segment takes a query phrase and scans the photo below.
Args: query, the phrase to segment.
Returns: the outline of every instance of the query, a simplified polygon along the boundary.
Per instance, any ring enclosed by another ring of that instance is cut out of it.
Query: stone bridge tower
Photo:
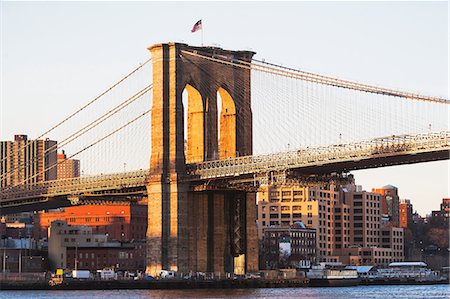
[[[212,47],[194,47],[178,43],[156,44],[149,48],[152,54],[153,72],[153,101],[151,125],[152,150],[150,166],[151,173],[148,187],[147,273],[155,275],[162,269],[171,270],[186,273],[193,271],[221,273],[244,273],[258,270],[258,246],[256,234],[256,209],[255,194],[238,191],[215,188],[205,188],[201,191],[192,183],[186,181],[186,164],[252,154],[252,119],[250,89],[250,70],[197,57],[196,53],[212,57],[226,57],[234,63],[250,62],[254,53],[247,51],[230,51]],[[187,119],[184,119],[184,109],[187,109]],[[185,122],[187,122],[187,138],[185,134]],[[183,105],[183,98],[187,100],[187,104]],[[219,98],[221,103],[218,108]]]

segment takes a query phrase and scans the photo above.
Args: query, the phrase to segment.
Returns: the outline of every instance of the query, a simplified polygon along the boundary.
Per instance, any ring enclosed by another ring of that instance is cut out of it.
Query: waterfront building
[[[383,242],[382,237],[383,228],[382,221],[382,201],[384,197],[380,193],[362,191],[361,187],[352,182],[344,186],[338,186],[331,184],[320,186],[311,186],[307,187],[294,184],[279,186],[265,186],[258,194],[258,236],[261,243],[263,238],[265,229],[275,226],[281,226],[288,227],[297,221],[302,221],[307,226],[316,229],[316,249],[318,262],[348,262],[351,256],[355,265],[367,263],[372,264],[380,263],[384,264],[393,261],[403,261],[403,230],[401,229],[401,236],[395,235],[395,239],[388,242]],[[362,258],[363,253],[372,252],[373,258]],[[386,227],[392,227],[391,223]],[[369,251],[364,248],[371,248]]]
[[[141,201],[125,202],[118,203],[116,202],[109,202],[104,205],[84,205],[69,207],[48,211],[42,211],[34,215],[34,238],[37,240],[47,237],[47,230],[51,223],[56,220],[61,220],[73,225],[82,225],[91,227],[94,234],[102,234],[108,236],[109,240],[129,241],[134,240],[145,240],[146,236],[148,209],[146,203],[146,199]]]
[[[345,200],[351,207],[351,227],[350,231],[351,241],[351,245],[365,247],[377,247],[380,243],[381,209],[381,196],[376,193],[363,191],[361,192],[353,192],[349,191],[344,193]]]
[[[349,218],[349,207],[339,201],[339,193],[338,188],[334,185],[305,187],[294,183],[282,186],[266,186],[258,194],[258,236],[261,241],[263,237],[263,231],[266,227],[279,225],[289,227],[299,220],[307,226],[316,229],[316,237],[317,257],[318,261],[337,261],[333,254],[335,235],[335,229],[347,231]],[[349,240],[346,235],[340,242],[348,242]],[[339,225],[335,220],[338,216],[340,218]]]
[[[342,263],[354,266],[371,265],[387,266],[389,263],[394,262],[403,261],[403,259],[398,257],[393,256],[393,251],[391,248],[371,247],[352,246],[342,250],[342,255],[340,256],[340,260]]]
[[[67,159],[67,157],[64,151],[61,151],[63,152],[57,154],[57,178],[59,179],[63,179],[79,177],[80,175],[80,161],[75,159]]]
[[[1,272],[13,273],[34,272],[44,272],[48,270],[48,263],[47,256],[46,252],[40,250],[24,248],[4,247],[0,247],[0,257],[2,261],[1,266]]]
[[[56,220],[51,223],[49,230],[49,239],[48,252],[50,267],[53,271],[57,268],[70,269],[83,269],[92,271],[106,267],[130,271],[145,270],[145,242],[134,241],[130,242],[109,241],[107,235],[101,234],[93,234],[92,227],[84,226],[73,226],[64,221]]]
[[[308,228],[301,222],[296,222],[290,226],[283,226],[279,225],[266,227],[264,230],[262,257],[262,266],[266,269],[278,269],[291,267],[298,268],[309,268],[316,260],[316,230],[312,228]]]

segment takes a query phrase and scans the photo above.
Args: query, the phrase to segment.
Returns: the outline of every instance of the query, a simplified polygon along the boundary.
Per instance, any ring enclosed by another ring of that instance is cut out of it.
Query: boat
[[[309,281],[309,287],[334,287],[351,286],[355,286],[359,285],[360,280],[358,276],[357,271],[353,269],[347,269],[340,263],[320,263],[317,265],[313,265],[306,274]]]
[[[362,283],[367,284],[437,284],[448,283],[448,279],[439,272],[428,268],[426,263],[422,262],[393,262],[388,265],[388,268],[379,268],[374,275],[363,277]]]

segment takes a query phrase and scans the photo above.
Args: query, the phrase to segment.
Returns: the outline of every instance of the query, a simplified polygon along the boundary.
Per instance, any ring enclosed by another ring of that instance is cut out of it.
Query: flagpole
[[[201,45],[203,48],[203,30],[204,32],[203,25],[203,19],[202,21],[201,36]]]

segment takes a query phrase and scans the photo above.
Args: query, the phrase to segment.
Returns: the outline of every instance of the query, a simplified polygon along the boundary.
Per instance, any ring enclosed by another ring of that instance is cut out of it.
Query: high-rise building
[[[368,247],[377,247],[380,243],[380,229],[381,223],[380,208],[381,196],[376,193],[363,191],[361,192],[347,192],[345,195],[346,202],[348,202],[351,207],[351,224],[350,228],[351,243],[353,246]]]
[[[346,234],[349,233],[349,217],[350,207],[339,200],[339,189],[334,185],[306,187],[293,184],[294,185],[274,186],[265,186],[262,191],[258,193],[258,238],[262,240],[264,227],[281,225],[287,227],[292,225],[299,220],[308,227],[315,228],[317,237],[316,245],[317,247],[317,257],[319,261],[337,261],[333,256],[333,249],[335,249],[335,241],[337,237],[340,245],[347,244],[350,240]],[[336,230],[340,235],[336,236]],[[336,221],[337,217],[341,220]]]
[[[56,146],[57,142],[48,139],[44,140],[28,140],[27,135],[14,135],[14,141],[0,141],[0,154],[1,162],[0,173],[1,177],[0,182],[0,189],[23,184],[28,184],[57,179],[57,170],[56,166],[57,160]]]
[[[80,176],[80,161],[75,159],[67,159],[67,157],[64,151],[61,151],[63,152],[57,154],[57,160],[58,164],[57,167],[57,177],[58,179],[62,179],[78,177]]]
[[[361,191],[360,187],[352,183],[345,186],[330,185],[306,187],[293,184],[281,186],[266,186],[258,194],[258,236],[261,241],[265,230],[273,226],[281,226],[288,227],[298,221],[302,221],[307,227],[316,228],[316,243],[317,261],[322,262],[335,262],[340,261],[356,265],[363,264],[385,263],[403,260],[403,255],[394,254],[394,248],[389,247],[381,241],[382,228],[381,213],[383,196],[374,192]],[[397,239],[403,240],[403,228],[399,236],[395,235],[396,246],[400,247]],[[374,258],[364,257],[370,253]]]
[[[387,185],[380,188],[373,188],[371,191],[382,195],[381,206],[382,209],[381,212],[382,217],[387,218],[393,226],[399,226],[399,201],[398,188],[392,185]]]
[[[402,199],[400,200],[399,209],[399,227],[403,228],[407,228],[411,226],[413,222],[413,208],[410,200],[406,199]]]

